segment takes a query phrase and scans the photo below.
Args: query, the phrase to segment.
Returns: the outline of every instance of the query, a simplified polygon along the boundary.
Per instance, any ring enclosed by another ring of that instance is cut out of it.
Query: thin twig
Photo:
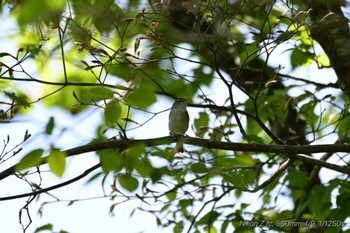
[[[4,201],[22,198],[25,197],[36,196],[40,194],[66,186],[79,180],[83,178],[93,171],[97,169],[101,166],[99,162],[98,164],[95,165],[86,170],[81,174],[73,178],[61,183],[45,188],[37,190],[36,190],[32,192],[16,195],[4,197],[0,197],[0,201]]]

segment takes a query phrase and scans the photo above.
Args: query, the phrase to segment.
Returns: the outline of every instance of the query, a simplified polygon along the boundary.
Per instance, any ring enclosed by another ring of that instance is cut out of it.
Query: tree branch
[[[3,201],[17,199],[26,197],[33,196],[53,190],[70,184],[74,182],[83,178],[93,171],[100,167],[100,164],[96,164],[83,172],[83,173],[71,179],[61,183],[45,188],[33,191],[33,192],[16,195],[4,197],[0,197],[0,201]]]
[[[185,144],[202,147],[210,149],[215,149],[231,151],[253,152],[258,153],[271,153],[285,155],[291,158],[291,159],[313,164],[322,167],[350,175],[350,168],[330,163],[310,157],[305,154],[333,152],[345,152],[350,153],[350,145],[340,144],[303,145],[277,145],[255,144],[238,143],[214,141],[186,136],[181,136],[178,135],[174,136],[168,136],[156,138],[127,140],[127,139],[108,141],[92,143],[63,151],[67,154],[67,157],[84,153],[113,148],[121,150],[121,151],[139,144],[143,144],[147,147],[166,145],[179,141],[181,141]],[[1,180],[15,173],[15,166],[13,166],[0,173],[0,180]],[[46,158],[42,159],[42,164],[46,164]]]

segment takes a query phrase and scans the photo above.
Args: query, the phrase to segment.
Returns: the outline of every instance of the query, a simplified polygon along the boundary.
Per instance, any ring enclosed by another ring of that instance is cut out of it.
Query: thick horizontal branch
[[[107,87],[113,89],[118,89],[116,85],[101,83],[96,83],[76,82],[57,82],[47,81],[39,79],[33,78],[22,78],[10,77],[2,76],[1,75],[0,80],[12,81],[27,82],[34,82],[46,85],[58,86],[62,87],[69,86],[74,86],[93,87]]]
[[[327,168],[350,175],[350,168],[333,164],[320,160],[315,159],[304,154],[321,153],[327,153],[325,152],[334,153],[339,152],[350,153],[350,145],[340,144],[303,145],[277,145],[255,144],[238,143],[214,141],[186,136],[168,136],[149,139],[139,139],[129,140],[125,139],[121,140],[114,140],[92,143],[63,151],[69,156],[70,156],[107,149],[115,148],[121,150],[131,147],[138,144],[142,144],[147,147],[165,145],[173,143],[180,140],[186,144],[212,149],[248,152],[283,154],[293,159],[311,163],[315,165]],[[1,180],[15,173],[15,165],[5,170],[0,173],[0,180]],[[43,164],[46,163],[46,159],[43,159]]]
[[[203,139],[185,136],[167,136],[163,137],[148,139],[122,140],[105,141],[73,148],[65,151],[68,155],[74,155],[99,150],[113,148],[125,149],[138,144],[143,144],[148,147],[155,146],[166,145],[180,140],[186,144],[203,147],[210,149],[214,149],[249,152],[269,153],[292,154],[309,154],[314,153],[339,152],[350,153],[350,145],[340,144],[331,144],[309,145],[278,145],[256,144],[252,144],[228,142],[212,141],[207,139]]]

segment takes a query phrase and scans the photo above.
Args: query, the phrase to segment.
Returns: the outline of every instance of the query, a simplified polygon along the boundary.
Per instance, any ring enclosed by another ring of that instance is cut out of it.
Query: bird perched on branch
[[[185,99],[177,99],[172,106],[169,116],[169,125],[168,123],[170,134],[173,135],[184,135],[188,129],[189,123],[189,115],[186,109],[187,105],[187,100]],[[183,152],[183,142],[177,142],[176,149],[177,152]]]

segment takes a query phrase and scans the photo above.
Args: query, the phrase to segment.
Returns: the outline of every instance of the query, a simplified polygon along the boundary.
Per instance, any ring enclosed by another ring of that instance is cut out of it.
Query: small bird
[[[187,100],[185,99],[177,99],[172,106],[169,116],[169,130],[171,135],[184,135],[188,129],[189,123],[189,115],[186,109],[187,105]],[[184,151],[182,142],[178,142],[176,146],[176,151],[178,152],[182,152]]]

